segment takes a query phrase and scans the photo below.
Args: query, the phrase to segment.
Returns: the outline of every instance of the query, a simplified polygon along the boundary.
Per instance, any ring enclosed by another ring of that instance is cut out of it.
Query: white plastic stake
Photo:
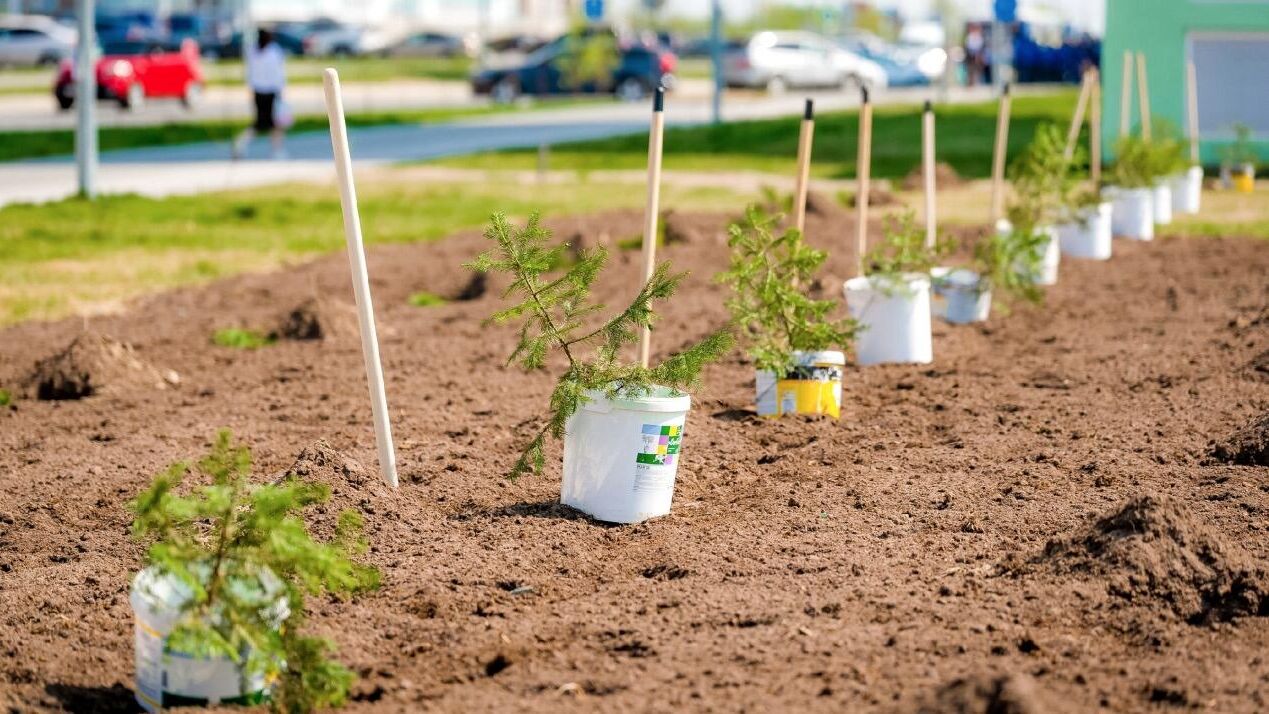
[[[925,101],[923,116],[923,165],[925,197],[926,247],[933,247],[936,241],[935,186],[935,174],[934,115],[931,102]]]
[[[857,220],[857,253],[856,276],[860,277],[864,276],[864,256],[866,252],[870,180],[872,118],[872,107],[867,86],[861,88],[862,98],[857,155],[857,173],[858,189],[856,202]]]
[[[1005,83],[1000,100],[994,148],[992,174],[991,215],[993,225],[1003,216],[1004,174],[1006,158],[1011,100],[1011,88],[1009,83]]]
[[[341,203],[364,359],[369,387],[380,467],[385,482],[395,489],[398,485],[394,451],[367,269],[352,170],[340,84],[336,70],[328,67],[324,72],[324,89]]]
[[[1188,60],[1187,65],[1187,82],[1188,116],[1190,147],[1190,155],[1192,164],[1196,165],[1200,163],[1199,128],[1199,121],[1197,88],[1196,69],[1193,60]]]
[[[807,98],[805,102],[804,115],[801,124],[799,138],[794,202],[795,226],[799,232],[804,233],[807,195],[808,191],[810,163],[814,126],[813,100]]]
[[[656,241],[659,216],[659,206],[664,130],[664,89],[658,88],[655,94],[649,146],[647,198],[644,233],[642,246],[643,268],[643,286],[647,285],[653,274],[655,267]],[[651,330],[645,327],[641,335],[639,350],[640,365],[645,368],[649,366],[650,354]]]

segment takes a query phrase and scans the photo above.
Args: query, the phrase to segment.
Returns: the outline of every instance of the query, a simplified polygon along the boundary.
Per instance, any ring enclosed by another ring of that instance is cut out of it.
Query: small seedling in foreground
[[[409,304],[416,307],[428,307],[444,305],[448,302],[444,297],[427,292],[418,292],[411,295],[408,300]]]
[[[949,239],[937,239],[933,246],[927,246],[925,229],[917,224],[911,210],[886,217],[883,231],[884,242],[865,255],[866,275],[884,289],[895,289],[902,285],[904,273],[926,274],[954,249],[954,243]]]
[[[211,450],[196,466],[197,474],[211,481],[184,497],[175,493],[192,467],[185,463],[174,463],[129,505],[135,516],[132,528],[134,536],[151,540],[146,564],[183,583],[192,594],[167,642],[171,650],[198,656],[225,656],[240,664],[246,672],[273,680],[272,709],[295,714],[344,703],[354,678],[353,672],[326,657],[335,649],[329,640],[303,635],[306,595],[346,596],[378,586],[378,571],[352,560],[366,550],[360,515],[350,510],[340,514],[332,541],[319,543],[310,537],[300,513],[304,508],[327,501],[329,488],[293,479],[274,484],[250,483],[251,455],[246,447],[232,445],[228,430],[218,434]],[[277,580],[290,612],[280,624],[273,610],[261,604],[267,583]]]
[[[237,349],[249,350],[256,349],[273,344],[277,338],[253,330],[238,328],[228,328],[216,331],[213,336],[213,343],[219,346]]]
[[[796,366],[794,351],[818,351],[836,347],[847,348],[854,338],[858,325],[849,318],[830,320],[828,316],[838,305],[833,300],[813,300],[803,292],[811,283],[827,255],[806,245],[800,231],[789,229],[780,234],[773,232],[779,217],[768,216],[759,206],[749,206],[743,220],[729,226],[730,269],[717,277],[735,291],[726,303],[728,308],[750,346],[749,351],[757,369],[784,376]]]
[[[621,350],[637,341],[642,327],[652,328],[656,319],[650,303],[671,297],[684,274],[670,274],[668,262],[659,265],[647,283],[624,310],[590,330],[586,329],[605,307],[592,301],[591,286],[608,259],[604,248],[578,251],[575,260],[560,276],[547,277],[553,265],[558,265],[569,246],[547,247],[550,233],[540,225],[536,213],[523,228],[510,225],[504,215],[495,213],[484,235],[498,246],[466,266],[479,272],[504,272],[513,279],[504,296],[515,295],[523,301],[494,314],[489,320],[497,323],[520,322],[519,342],[507,362],[518,362],[525,370],[543,369],[550,353],[559,352],[569,364],[558,380],[549,400],[549,412],[544,424],[526,446],[508,476],[513,479],[525,473],[540,473],[545,467],[544,447],[547,436],[562,439],[568,419],[587,401],[586,391],[601,391],[610,396],[647,394],[655,384],[685,391],[696,384],[702,367],[728,351],[733,342],[729,329],[713,333],[691,347],[648,369],[619,360]]]

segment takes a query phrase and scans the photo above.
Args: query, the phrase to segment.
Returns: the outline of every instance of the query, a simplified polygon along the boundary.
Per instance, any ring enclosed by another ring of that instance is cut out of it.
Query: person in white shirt
[[[250,141],[258,134],[269,133],[275,159],[286,158],[283,146],[285,128],[278,124],[275,114],[286,82],[284,53],[269,30],[260,29],[257,34],[257,46],[249,51],[246,60],[246,80],[253,94],[255,113],[255,123],[243,131],[233,143],[233,155],[235,159],[242,158]]]

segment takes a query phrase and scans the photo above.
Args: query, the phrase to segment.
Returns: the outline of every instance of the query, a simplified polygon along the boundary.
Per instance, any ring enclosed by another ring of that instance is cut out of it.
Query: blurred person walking
[[[282,95],[286,81],[284,52],[275,40],[272,32],[262,29],[257,32],[257,46],[248,52],[246,64],[246,80],[252,92],[255,109],[255,120],[253,125],[245,129],[234,141],[232,151],[233,159],[239,159],[243,157],[249,144],[257,134],[269,133],[273,159],[283,159],[287,157],[283,146],[286,118],[278,115],[287,113],[282,102]]]

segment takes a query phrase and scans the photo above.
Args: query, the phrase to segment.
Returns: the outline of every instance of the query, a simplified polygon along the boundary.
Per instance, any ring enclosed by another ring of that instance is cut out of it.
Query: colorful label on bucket
[[[655,492],[673,489],[674,478],[683,435],[683,425],[643,424],[642,429],[640,450],[636,455],[636,467],[633,486],[635,492]]]
[[[245,676],[240,666],[225,657],[194,657],[171,650],[167,645],[167,639],[155,628],[137,617],[135,630],[136,700],[143,709],[153,713],[170,706],[202,706],[219,704],[259,704],[268,698],[264,678],[259,675]]]

